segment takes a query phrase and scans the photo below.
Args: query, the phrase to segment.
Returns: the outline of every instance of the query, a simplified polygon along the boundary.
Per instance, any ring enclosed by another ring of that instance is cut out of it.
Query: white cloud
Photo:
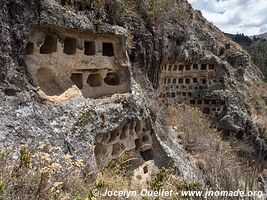
[[[217,26],[223,31],[229,33],[243,33],[247,35],[254,35],[262,33],[267,31],[267,4],[266,0],[188,0],[194,8],[202,11],[204,17],[205,17],[212,22]]]

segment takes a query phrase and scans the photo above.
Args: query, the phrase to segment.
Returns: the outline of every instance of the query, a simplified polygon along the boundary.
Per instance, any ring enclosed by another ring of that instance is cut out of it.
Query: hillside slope
[[[46,169],[45,173],[64,172],[67,159],[76,168],[83,166],[83,171],[77,173],[79,177],[83,175],[96,180],[100,170],[111,170],[124,172],[124,164],[130,160],[131,181],[123,186],[134,182],[156,190],[163,182],[159,177],[166,172],[163,168],[170,167],[175,169],[174,175],[189,183],[195,180],[205,188],[219,185],[223,188],[234,187],[233,181],[226,182],[215,178],[224,175],[228,181],[239,174],[241,178],[236,180],[241,186],[246,178],[256,184],[256,176],[250,176],[254,168],[258,168],[257,175],[263,182],[267,150],[265,124],[256,120],[252,99],[259,96],[264,108],[262,91],[266,90],[262,80],[263,75],[243,48],[228,38],[216,27],[209,22],[185,0],[98,1],[44,0],[37,1],[23,0],[0,1],[0,23],[1,27],[0,60],[1,67],[0,76],[0,147],[4,150],[11,148],[15,159],[20,164],[12,164],[14,173],[27,173],[27,180],[38,182],[29,191],[36,190],[35,196],[27,196],[20,188],[12,187],[3,194],[8,196],[11,190],[13,195],[26,195],[23,199],[41,197],[48,194],[50,177],[38,177],[40,165],[34,159],[49,163],[40,172]],[[62,184],[61,189],[65,192],[75,184],[63,185],[56,174],[50,179],[52,183]],[[238,159],[250,164],[243,167],[249,171],[247,177],[239,171],[232,170],[240,167]],[[23,179],[17,178],[13,185],[21,184],[28,186]],[[53,172],[54,166],[62,161],[64,165]],[[94,187],[108,187],[100,181]],[[126,160],[114,164],[115,160],[121,160],[126,155]],[[36,179],[28,178],[32,174],[37,175]],[[104,183],[108,182],[113,178],[108,176]],[[127,179],[126,173],[118,177]],[[237,165],[226,165],[231,161]],[[81,160],[85,165],[76,164]],[[85,180],[82,188],[87,188]],[[11,173],[5,171],[8,178]],[[78,183],[84,182],[73,178]],[[215,161],[222,159],[221,163]],[[201,129],[201,134],[196,133]],[[46,187],[41,186],[46,183]]]

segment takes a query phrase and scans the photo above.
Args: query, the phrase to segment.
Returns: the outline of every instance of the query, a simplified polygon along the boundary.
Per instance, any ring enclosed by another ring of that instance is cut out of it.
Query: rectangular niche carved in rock
[[[103,50],[103,56],[107,56],[110,57],[114,56],[114,51],[113,44],[111,43],[104,43],[102,44]]]
[[[190,65],[186,65],[186,69],[187,71],[191,70],[191,66]]]
[[[201,70],[207,70],[207,65],[206,64],[202,64],[201,66]]]
[[[142,158],[146,161],[153,160],[154,156],[154,153],[152,149],[147,149],[149,150],[141,151],[140,150],[140,154]]]
[[[74,84],[80,89],[84,88],[83,87],[83,74],[81,73],[72,73],[71,75],[71,79]]]
[[[214,64],[210,64],[209,66],[209,70],[214,70],[215,68]]]
[[[75,38],[65,38],[64,43],[64,53],[68,55],[71,55],[76,53],[77,44],[76,46],[76,44],[77,42]]]
[[[34,47],[34,43],[30,42],[28,42],[26,48],[26,54],[29,55],[33,54]]]
[[[116,73],[107,73],[106,78],[105,77],[104,82],[108,85],[114,85],[112,86],[118,85],[120,84],[120,80],[118,74]]]
[[[87,55],[95,55],[96,51],[96,49],[95,42],[91,41],[85,41],[84,44],[84,54]]]
[[[57,51],[57,38],[56,36],[46,35],[45,36],[44,42],[40,49],[40,54],[50,54]]]
[[[210,108],[206,107],[203,108],[203,113],[206,114],[210,114]]]
[[[92,87],[98,87],[102,85],[102,78],[100,74],[91,74],[88,76],[87,83]]]

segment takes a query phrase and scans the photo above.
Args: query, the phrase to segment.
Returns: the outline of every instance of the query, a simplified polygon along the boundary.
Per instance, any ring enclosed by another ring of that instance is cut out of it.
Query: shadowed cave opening
[[[140,154],[145,161],[153,160],[154,156],[154,153],[152,149],[149,149],[145,151],[140,151]]]
[[[92,87],[98,87],[102,85],[102,78],[100,74],[90,74],[88,77],[87,83]]]
[[[96,50],[95,43],[92,41],[85,41],[84,44],[84,54],[87,55],[95,55]]]
[[[64,43],[64,53],[68,55],[71,55],[76,53],[76,49],[77,45],[76,44],[77,42],[75,38],[65,38]]]
[[[103,56],[106,56],[110,57],[114,56],[114,51],[113,44],[111,43],[104,43],[102,44],[103,46]]]
[[[147,174],[148,172],[148,167],[146,166],[144,166],[143,169],[144,174]]]
[[[30,42],[28,42],[26,48],[26,54],[29,55],[33,54],[34,47],[34,43]]]
[[[57,51],[57,38],[56,36],[46,35],[45,34],[45,39],[43,44],[40,49],[40,54],[50,54]]]
[[[206,107],[203,108],[203,113],[206,114],[210,114],[210,108]]]
[[[114,85],[112,86],[118,85],[120,84],[120,80],[118,74],[116,73],[107,73],[106,78],[105,77],[104,82],[108,85]]]
[[[206,64],[202,64],[201,66],[201,70],[207,70],[207,65]]]
[[[83,74],[81,73],[72,73],[70,79],[71,77],[72,82],[80,89],[84,88],[83,87]]]
[[[209,65],[209,70],[214,70],[215,68],[216,67],[212,64]]]

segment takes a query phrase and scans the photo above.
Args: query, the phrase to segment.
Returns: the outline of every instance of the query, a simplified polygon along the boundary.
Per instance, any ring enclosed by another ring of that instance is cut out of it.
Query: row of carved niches
[[[223,78],[218,75],[218,66],[214,64],[200,63],[196,64],[192,63],[178,63],[174,64],[163,64],[161,67],[161,71],[159,81],[159,90],[160,92],[159,99],[165,104],[169,102],[184,103],[200,108],[204,114],[215,117],[219,116],[225,112],[224,102],[220,100],[211,100],[203,99],[201,94],[202,94],[204,90],[213,89],[222,89],[224,86],[224,82]]]
[[[217,67],[215,64],[203,64],[205,63],[199,64],[194,64],[182,63],[179,63],[175,64],[163,64],[161,68],[161,71],[164,72],[176,72],[180,73],[187,72],[205,71],[207,72],[216,71]]]
[[[103,34],[95,34],[87,32],[80,32],[76,30],[36,26],[32,30],[28,42],[26,50],[27,55],[26,62],[33,79],[35,85],[40,87],[41,90],[49,96],[60,95],[70,88],[75,84],[80,90],[85,98],[96,98],[104,96],[108,96],[117,93],[127,93],[130,81],[129,66],[120,63],[129,63],[125,56],[125,52],[121,40],[118,36]]]
[[[127,152],[132,151],[136,153],[137,157],[144,162],[154,159],[153,142],[152,135],[153,133],[151,125],[151,121],[148,117],[147,119],[135,121],[133,124],[127,123],[109,133],[107,133],[97,139],[95,146],[95,155],[97,160],[99,164],[106,165],[110,161],[118,158],[122,156],[122,154]]]
[[[191,97],[193,96],[189,93],[184,92],[184,93],[181,94],[181,97],[174,97],[176,96],[172,93],[167,93],[167,95],[163,98],[161,97],[160,99],[163,104],[170,104],[175,103],[182,104],[184,103],[196,108],[200,109],[203,113],[205,115],[213,118],[217,118],[226,114],[226,109],[225,102],[222,100],[218,99],[214,99],[210,100],[206,99]]]

